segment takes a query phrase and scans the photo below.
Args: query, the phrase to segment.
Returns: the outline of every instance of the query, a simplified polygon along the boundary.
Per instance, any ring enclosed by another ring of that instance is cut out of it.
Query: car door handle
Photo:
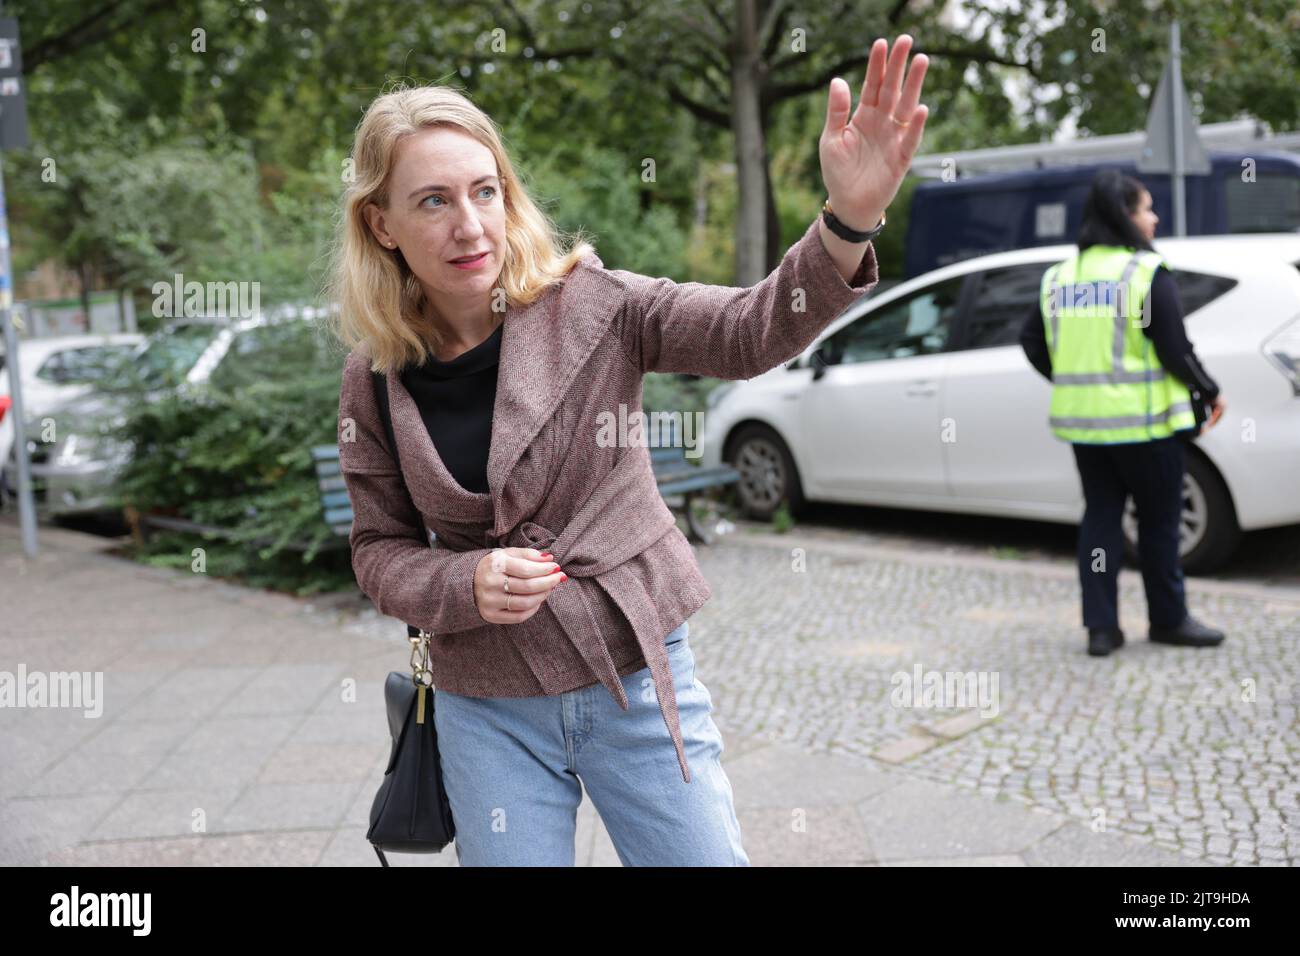
[[[909,397],[922,397],[931,396],[937,393],[938,389],[938,384],[933,381],[917,381],[908,384],[905,389],[905,395]]]

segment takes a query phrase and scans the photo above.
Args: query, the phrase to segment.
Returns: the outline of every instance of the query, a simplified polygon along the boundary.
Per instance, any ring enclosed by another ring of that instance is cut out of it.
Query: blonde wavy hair
[[[506,212],[504,253],[498,284],[504,291],[508,307],[520,307],[535,301],[551,284],[564,278],[583,256],[595,250],[580,230],[566,237],[534,202],[517,175],[494,121],[459,91],[448,86],[430,85],[392,90],[373,99],[357,128],[352,151],[353,179],[344,192],[326,295],[333,308],[333,332],[349,351],[363,345],[370,357],[372,370],[392,374],[409,365],[419,365],[443,345],[443,335],[424,315],[426,295],[400,252],[383,247],[367,225],[363,212],[369,202],[387,208],[389,183],[397,147],[403,138],[433,127],[452,127],[467,133],[488,148],[495,157]]]

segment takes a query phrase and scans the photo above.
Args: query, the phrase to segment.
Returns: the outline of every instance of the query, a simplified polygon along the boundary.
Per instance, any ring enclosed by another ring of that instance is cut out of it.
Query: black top
[[[421,365],[408,368],[401,373],[401,380],[416,403],[439,457],[455,480],[467,491],[488,494],[487,471],[503,324],[499,324],[487,339],[447,362],[430,357]]]
[[[1167,269],[1162,265],[1155,270],[1149,294],[1151,298],[1150,321],[1142,330],[1151,341],[1161,365],[1191,389],[1199,389],[1206,403],[1212,403],[1220,389],[1200,363],[1186,334],[1181,303],[1176,283]],[[1020,341],[1028,359],[1035,369],[1047,379],[1051,380],[1051,364],[1040,301],[1035,303],[1026,319],[1020,335]]]

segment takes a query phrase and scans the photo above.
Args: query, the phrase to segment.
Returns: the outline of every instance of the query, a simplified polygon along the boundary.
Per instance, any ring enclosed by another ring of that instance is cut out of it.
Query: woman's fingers
[[[877,105],[880,90],[884,80],[886,67],[886,59],[888,51],[888,41],[883,38],[879,38],[872,45],[861,91],[859,104],[873,107]]]
[[[500,548],[491,553],[491,570],[499,576],[508,574],[512,577],[529,578],[552,573],[559,565],[550,557],[542,558],[544,552],[529,548]]]
[[[910,122],[915,120],[915,115],[920,99],[923,82],[928,64],[928,57],[924,54],[918,54],[912,61],[907,73],[901,96],[898,100],[892,115],[901,121]]]
[[[535,577],[517,577],[511,576],[509,580],[509,594],[529,595],[547,592],[567,578],[562,572],[557,570],[553,573]]]
[[[533,615],[554,588],[568,578],[553,559],[541,557],[544,552],[529,548],[502,548],[491,552],[488,566],[476,581],[476,595],[480,608],[480,615],[488,622],[505,624],[520,623]]]
[[[529,579],[541,577],[551,574],[557,570],[559,566],[554,560],[537,561],[526,558],[508,557],[502,572],[512,578]]]
[[[922,105],[913,112],[910,124],[904,131],[902,143],[904,157],[909,165],[920,143],[928,114],[928,106]]]
[[[912,43],[911,35],[903,34],[896,39],[888,60],[877,103],[878,107],[888,115],[892,115],[895,106],[898,102],[904,73],[907,65],[907,59]]]

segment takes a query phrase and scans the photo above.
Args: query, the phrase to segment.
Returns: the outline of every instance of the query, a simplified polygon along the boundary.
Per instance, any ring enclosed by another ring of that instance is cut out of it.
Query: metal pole
[[[1172,185],[1174,219],[1174,236],[1186,236],[1185,178],[1184,174],[1185,166],[1182,105],[1183,89],[1181,74],[1181,58],[1179,24],[1175,21],[1171,23],[1170,42],[1171,51],[1172,111],[1173,164]]]
[[[9,237],[2,168],[0,168],[0,312],[6,348],[6,364],[12,401],[10,413],[13,417],[14,429],[14,449],[18,472],[18,499],[20,522],[24,551],[29,558],[36,556],[37,548],[35,512],[25,432],[25,414],[22,396],[18,339],[13,324],[13,301]]]

